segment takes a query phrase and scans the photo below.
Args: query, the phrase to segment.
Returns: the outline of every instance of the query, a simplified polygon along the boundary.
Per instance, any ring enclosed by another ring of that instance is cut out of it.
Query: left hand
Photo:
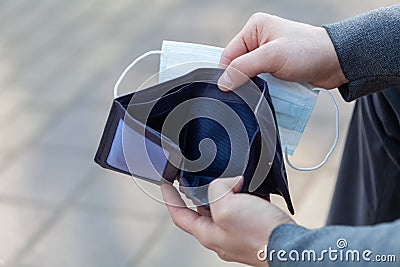
[[[227,66],[225,73],[221,77],[218,83],[219,87],[224,91],[237,88],[250,78],[262,73],[269,73],[275,77],[283,80],[295,82],[308,82],[317,87],[331,89],[348,82],[342,70],[333,44],[326,29],[288,20],[275,16],[263,13],[256,13],[251,17],[243,28],[229,43],[222,54],[220,62],[221,66]]]
[[[289,224],[294,222],[288,215],[274,205],[267,201],[258,197],[243,193],[237,193],[240,189],[242,181],[241,177],[235,178],[224,178],[213,181],[210,185],[208,191],[209,199],[219,199],[209,204],[210,208],[211,214],[207,214],[202,210],[195,211],[186,207],[177,190],[171,184],[164,184],[161,188],[164,200],[167,204],[168,210],[175,225],[196,238],[203,246],[216,252],[220,258],[226,261],[233,261],[255,266],[268,266],[268,262],[262,262],[257,259],[257,252],[262,249],[267,245],[270,235],[275,228],[282,224]]]

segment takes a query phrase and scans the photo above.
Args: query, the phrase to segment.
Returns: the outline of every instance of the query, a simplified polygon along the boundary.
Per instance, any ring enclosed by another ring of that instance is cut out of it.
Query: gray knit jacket
[[[351,101],[361,96],[388,88],[400,85],[400,5],[395,5],[390,7],[378,9],[366,14],[333,24],[324,26],[330,36],[335,48],[343,71],[349,83],[338,88],[346,101]]]

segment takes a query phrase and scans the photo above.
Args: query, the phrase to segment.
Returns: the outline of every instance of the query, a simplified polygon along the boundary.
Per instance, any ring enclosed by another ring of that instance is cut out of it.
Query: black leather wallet
[[[114,99],[111,109],[94,161],[105,168],[131,175],[158,184],[164,181],[172,182],[177,179],[188,197],[197,205],[208,205],[207,186],[213,179],[243,175],[244,181],[241,192],[249,193],[267,199],[271,193],[283,196],[290,212],[294,214],[287,183],[287,179],[276,122],[274,110],[270,97],[267,84],[264,80],[258,77],[253,78],[247,83],[233,92],[223,92],[217,88],[216,82],[224,70],[204,68],[195,70],[181,77],[132,93]],[[257,181],[255,187],[252,182]]]

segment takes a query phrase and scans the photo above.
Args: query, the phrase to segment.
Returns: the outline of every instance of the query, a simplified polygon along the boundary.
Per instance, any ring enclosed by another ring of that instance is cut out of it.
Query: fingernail
[[[225,72],[224,72],[219,79],[218,84],[219,89],[226,92],[231,90],[233,86],[233,83],[231,79],[227,73]]]

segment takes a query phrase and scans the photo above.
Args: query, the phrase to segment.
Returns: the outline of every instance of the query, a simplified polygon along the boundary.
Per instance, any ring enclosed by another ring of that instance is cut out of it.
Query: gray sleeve
[[[381,8],[365,14],[340,22],[323,26],[327,31],[333,43],[338,56],[341,67],[349,83],[338,88],[345,101],[351,101],[364,95],[388,88],[400,85],[400,4],[389,7]]]
[[[297,225],[281,225],[274,230],[270,237],[267,252],[267,259],[271,267],[286,266],[310,267],[317,266],[342,266],[346,267],[353,266],[378,266],[382,267],[391,266],[398,266],[400,261],[400,220],[390,223],[380,224],[373,226],[361,226],[357,227],[345,226],[330,226],[315,230],[309,230]]]

